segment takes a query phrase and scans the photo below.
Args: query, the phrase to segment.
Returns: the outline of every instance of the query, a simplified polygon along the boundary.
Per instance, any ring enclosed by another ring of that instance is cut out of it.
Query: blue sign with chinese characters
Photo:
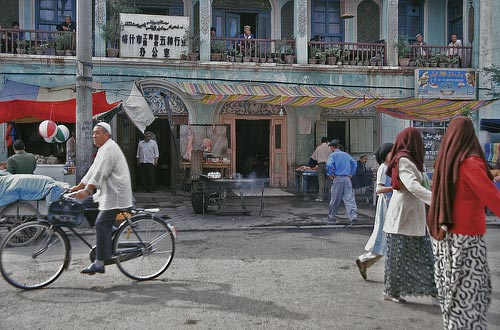
[[[475,99],[477,86],[476,85],[476,72],[472,69],[417,69],[415,72],[415,91],[416,97],[427,98],[454,99],[466,99],[470,100]]]

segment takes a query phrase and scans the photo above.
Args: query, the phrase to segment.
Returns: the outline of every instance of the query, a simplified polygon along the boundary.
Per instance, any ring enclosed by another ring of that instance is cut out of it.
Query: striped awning
[[[314,105],[342,110],[354,110],[374,107],[379,111],[397,118],[422,121],[445,120],[459,115],[466,109],[473,112],[484,106],[494,102],[494,100],[472,101],[413,98],[384,98],[379,95],[363,90],[351,90],[331,88],[324,86],[302,86],[274,85],[255,83],[229,84],[224,83],[188,82],[176,82],[177,86],[183,91],[204,104],[215,104],[221,102],[248,101],[278,105],[287,105],[300,107]]]

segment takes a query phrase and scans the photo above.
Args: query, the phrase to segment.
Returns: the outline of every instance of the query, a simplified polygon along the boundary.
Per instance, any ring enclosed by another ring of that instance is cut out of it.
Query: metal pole
[[[84,0],[77,0],[77,40],[76,44],[77,52],[76,83],[76,179],[77,185],[90,167],[92,163],[93,144],[92,143],[92,44],[92,1]]]

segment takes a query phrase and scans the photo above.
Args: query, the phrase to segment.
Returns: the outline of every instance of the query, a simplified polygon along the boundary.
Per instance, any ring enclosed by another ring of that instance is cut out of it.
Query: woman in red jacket
[[[435,279],[438,292],[438,297],[443,315],[444,329],[487,329],[486,316],[492,289],[486,255],[486,244],[483,236],[486,231],[485,206],[491,209],[496,215],[500,215],[500,193],[495,186],[477,137],[471,120],[466,117],[457,117],[451,121],[442,142],[435,165],[432,198],[428,219],[429,230],[434,239],[433,245],[435,257]]]

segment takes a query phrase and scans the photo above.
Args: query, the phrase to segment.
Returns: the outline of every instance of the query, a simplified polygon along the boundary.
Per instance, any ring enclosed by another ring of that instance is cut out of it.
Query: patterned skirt
[[[486,316],[489,305],[492,288],[486,254],[486,246],[483,236],[470,236],[448,233],[444,240],[432,242],[436,258],[435,265],[435,276],[438,293],[438,297],[443,315],[444,329],[448,330],[455,329],[487,329]]]
[[[385,287],[385,292],[394,296],[405,296],[409,295],[418,296],[437,296],[437,291],[434,279],[434,260],[432,248],[432,244],[428,236],[409,236],[387,233],[386,238],[387,248],[384,283]]]

